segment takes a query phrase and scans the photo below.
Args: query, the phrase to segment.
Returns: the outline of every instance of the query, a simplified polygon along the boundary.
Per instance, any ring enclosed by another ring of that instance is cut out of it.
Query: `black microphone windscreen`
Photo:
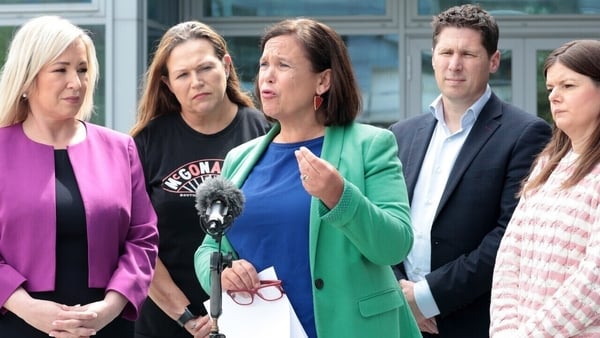
[[[196,191],[196,208],[200,217],[203,217],[207,210],[211,205],[214,202],[218,200],[224,203],[229,208],[228,215],[235,218],[241,214],[245,200],[242,192],[230,181],[220,176],[214,176],[204,180],[199,186]]]

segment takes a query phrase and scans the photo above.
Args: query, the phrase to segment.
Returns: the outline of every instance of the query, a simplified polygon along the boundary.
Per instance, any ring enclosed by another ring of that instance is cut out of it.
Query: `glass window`
[[[375,125],[386,126],[398,120],[400,116],[399,100],[399,74],[398,35],[377,35],[375,36],[344,36],[345,40],[362,94],[363,104],[363,111],[358,117],[358,121]]]
[[[0,65],[4,65],[6,58],[6,54],[16,27],[10,26],[0,26]]]
[[[552,124],[553,122],[551,114],[545,80],[543,72],[543,66],[546,58],[552,50],[539,50],[536,52],[537,74],[536,78],[537,88],[537,115]]]
[[[582,14],[600,14],[600,1],[594,0],[580,0],[576,1],[554,0],[484,0],[472,1],[450,0],[419,0],[418,10],[418,14],[427,16],[436,14],[450,7],[466,3],[476,3],[494,15],[547,15]]]
[[[225,37],[229,51],[231,56],[243,90],[249,92],[254,98],[254,81],[258,71],[258,65],[261,54],[260,53],[260,37]]]
[[[90,3],[93,1],[91,0],[2,0],[1,4],[50,4],[71,3]]]
[[[147,30],[147,66],[149,66],[160,41],[167,28],[160,27],[160,28],[148,25]]]
[[[99,64],[99,68],[100,74],[94,95],[95,112],[90,121],[97,124],[102,125],[106,125],[106,99],[105,66],[106,46],[105,25],[81,25],[81,28],[88,30],[94,43]]]
[[[179,2],[164,1],[156,0],[148,0],[147,7],[147,39],[147,64],[149,65],[156,49],[164,33],[172,26],[179,22]]]
[[[173,1],[147,0],[147,16],[148,20],[158,23],[163,24],[169,27],[173,25],[178,22],[179,18],[179,2]]]
[[[216,0],[208,0],[203,2],[203,8],[204,16],[210,17],[255,16],[281,16],[285,17],[300,16],[380,16],[385,15],[386,0],[372,0],[368,1],[360,0],[298,0],[294,1],[284,0],[232,0],[228,1]]]
[[[398,35],[379,35],[375,36],[342,36],[346,43],[362,94],[363,104],[363,112],[359,115],[357,120],[362,122],[376,125],[387,126],[400,118],[399,99]],[[259,37],[228,37],[227,41],[230,52],[244,90],[253,93],[254,82],[258,69],[258,62],[260,58]]]
[[[491,74],[489,84],[496,95],[507,102],[512,102],[512,54],[511,50],[501,50],[501,59],[499,68],[496,73]],[[422,82],[422,88],[421,108],[423,112],[429,111],[429,106],[435,98],[439,96],[439,90],[436,83],[432,66],[432,54],[431,50],[423,50],[421,59],[422,75],[421,84]]]

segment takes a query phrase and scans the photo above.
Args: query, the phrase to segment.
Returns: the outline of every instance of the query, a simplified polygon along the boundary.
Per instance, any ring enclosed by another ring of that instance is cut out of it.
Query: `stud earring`
[[[23,93],[22,96],[23,99],[27,99],[27,93]]]
[[[316,94],[313,99],[313,106],[315,111],[317,111],[319,109],[323,102],[323,98],[318,94]]]

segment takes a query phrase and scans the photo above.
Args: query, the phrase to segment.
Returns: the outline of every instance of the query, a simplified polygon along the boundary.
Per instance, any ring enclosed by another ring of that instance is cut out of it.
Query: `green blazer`
[[[318,336],[325,338],[344,337],[349,338],[380,337],[384,338],[407,337],[422,337],[390,266],[403,260],[411,248],[413,241],[408,199],[400,162],[397,156],[397,147],[393,134],[387,130],[367,125],[354,123],[347,126],[326,128],[321,158],[333,165],[344,178],[344,189],[339,203],[330,211],[319,199],[313,197],[311,202],[309,248],[315,319]],[[240,187],[252,169],[273,139],[279,133],[280,127],[277,123],[269,133],[235,148],[227,154],[221,175]],[[204,289],[210,294],[210,254],[218,249],[215,241],[211,236],[207,236],[195,254],[195,268],[197,276]],[[235,250],[224,235],[221,251],[232,252],[236,260]]]

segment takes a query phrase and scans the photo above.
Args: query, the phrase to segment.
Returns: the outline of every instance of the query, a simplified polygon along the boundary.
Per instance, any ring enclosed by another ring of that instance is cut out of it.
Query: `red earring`
[[[320,95],[316,94],[313,99],[313,106],[315,111],[317,111],[319,109],[323,102],[323,98]]]

